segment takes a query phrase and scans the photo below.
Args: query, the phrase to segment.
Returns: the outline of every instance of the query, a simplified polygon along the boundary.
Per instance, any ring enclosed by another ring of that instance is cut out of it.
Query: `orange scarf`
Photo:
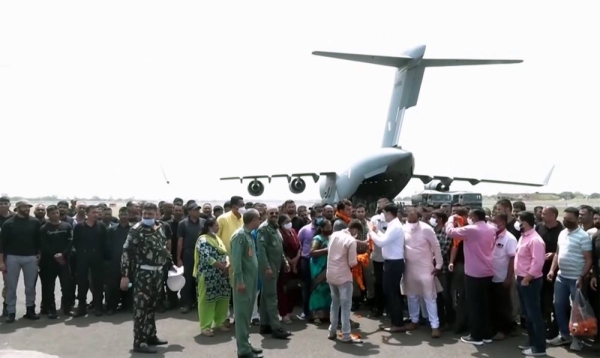
[[[336,216],[341,219],[347,224],[349,224],[351,220],[351,218],[350,218],[341,212],[337,211],[336,212]]]
[[[365,253],[357,255],[358,265],[351,269],[353,279],[359,287],[361,291],[365,290],[364,280],[363,273],[363,269],[369,266],[371,253],[373,250],[373,244],[372,240],[368,239],[369,249]]]

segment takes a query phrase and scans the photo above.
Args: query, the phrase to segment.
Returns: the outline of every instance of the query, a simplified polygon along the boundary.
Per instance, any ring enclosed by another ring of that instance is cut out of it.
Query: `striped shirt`
[[[575,280],[582,276],[585,263],[584,252],[588,252],[592,250],[592,243],[588,234],[580,228],[578,228],[572,231],[565,229],[560,233],[558,240],[558,262],[559,270],[558,274],[562,277]]]

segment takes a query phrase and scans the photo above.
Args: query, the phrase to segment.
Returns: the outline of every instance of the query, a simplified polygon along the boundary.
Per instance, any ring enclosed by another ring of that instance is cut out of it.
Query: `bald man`
[[[249,329],[251,322],[252,309],[254,305],[256,288],[258,277],[258,264],[256,252],[251,233],[254,229],[258,228],[260,221],[260,217],[258,211],[254,209],[249,209],[242,214],[243,226],[234,232],[231,238],[230,247],[231,259],[233,296],[235,327],[235,335],[237,346],[237,351],[238,357],[247,358],[253,358],[262,357],[262,350],[252,347],[249,342]]]
[[[332,221],[334,218],[334,212],[335,214],[334,208],[330,205],[326,205],[323,209],[323,217],[330,221]]]
[[[46,223],[46,206],[43,204],[37,204],[34,209],[34,216],[39,220],[42,225]]]

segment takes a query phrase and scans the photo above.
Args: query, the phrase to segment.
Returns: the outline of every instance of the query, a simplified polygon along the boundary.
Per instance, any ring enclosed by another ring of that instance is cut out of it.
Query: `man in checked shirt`
[[[448,220],[448,216],[445,211],[438,209],[433,212],[429,222],[434,229],[439,243],[443,260],[442,268],[439,275],[439,279],[443,289],[443,291],[439,293],[437,299],[438,313],[440,321],[440,326],[442,330],[447,330],[454,324],[455,316],[451,291],[452,273],[448,269],[450,258],[450,253],[452,245],[452,239],[446,236],[445,226]]]

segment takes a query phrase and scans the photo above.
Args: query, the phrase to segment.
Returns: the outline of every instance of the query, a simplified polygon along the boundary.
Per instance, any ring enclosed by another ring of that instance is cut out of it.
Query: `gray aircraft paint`
[[[417,105],[424,74],[426,67],[444,67],[519,63],[523,60],[433,59],[424,59],[426,45],[421,45],[405,51],[401,56],[394,57],[328,52],[313,52],[314,55],[392,67],[396,68],[393,89],[383,135],[381,148],[373,153],[367,154],[357,159],[348,169],[333,172],[263,175],[221,178],[221,180],[251,180],[247,190],[251,196],[261,196],[265,187],[258,179],[265,178],[270,183],[273,178],[281,177],[286,178],[293,194],[304,192],[305,184],[303,177],[312,177],[315,183],[319,180],[320,194],[323,203],[332,204],[344,198],[351,198],[357,202],[375,202],[379,197],[396,198],[412,178],[419,178],[425,185],[425,189],[448,191],[452,181],[466,181],[474,185],[481,182],[541,187],[547,185],[554,168],[551,169],[543,183],[528,183],[485,179],[422,175],[414,174],[415,161],[412,153],[401,148],[398,143],[406,110]]]

